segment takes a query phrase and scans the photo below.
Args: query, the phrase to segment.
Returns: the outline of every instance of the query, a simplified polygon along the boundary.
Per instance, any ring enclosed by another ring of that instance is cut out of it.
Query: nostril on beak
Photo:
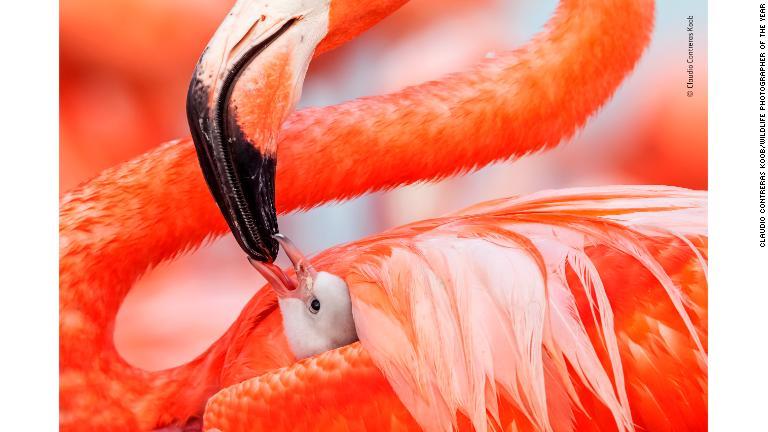
[[[317,273],[311,263],[291,240],[283,234],[277,233],[272,236],[280,245],[287,256],[293,265],[296,272],[297,276],[302,277],[308,276],[314,278]]]

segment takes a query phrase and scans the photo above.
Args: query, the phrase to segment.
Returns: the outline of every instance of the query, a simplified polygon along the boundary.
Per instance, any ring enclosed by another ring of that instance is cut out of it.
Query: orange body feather
[[[464,431],[487,427],[521,431],[658,430],[691,431],[707,430],[706,324],[707,312],[705,194],[672,188],[636,187],[609,187],[559,191],[477,205],[459,214],[416,223],[326,251],[312,260],[315,266],[342,276],[349,283],[361,342],[310,358],[222,390],[206,406],[205,427],[226,431],[281,430],[442,430],[455,426]],[[537,366],[541,388],[541,407],[535,408]],[[534,346],[530,354],[518,357],[513,350]],[[519,329],[533,324],[530,341]],[[492,299],[490,310],[482,306],[486,292]],[[510,334],[493,336],[494,332],[507,325]],[[573,316],[558,323],[558,314],[572,312]],[[674,298],[679,296],[684,308],[676,309]],[[663,286],[669,276],[673,293]],[[531,256],[521,267],[520,254]],[[611,346],[615,347],[619,358],[611,358]],[[564,244],[569,255],[558,255]],[[515,298],[530,290],[532,297]],[[508,388],[504,376],[513,376]],[[438,310],[445,301],[445,315]],[[509,292],[497,298],[498,290]],[[514,305],[503,311],[507,301]]]

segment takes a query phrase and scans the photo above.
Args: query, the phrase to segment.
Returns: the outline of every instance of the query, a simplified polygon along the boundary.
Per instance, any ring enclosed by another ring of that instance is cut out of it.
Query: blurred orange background
[[[551,188],[608,184],[662,184],[707,189],[706,1],[658,2],[656,28],[652,44],[637,68],[612,99],[573,139],[553,151],[485,168],[477,173],[433,184],[408,187],[281,218],[280,228],[309,253],[401,224],[446,213],[483,200]],[[60,182],[62,194],[106,168],[125,161],[168,140],[188,135],[184,106],[186,90],[194,63],[233,0],[62,0],[60,9]],[[540,30],[557,5],[554,0],[413,0],[387,19],[352,42],[315,60],[309,69],[300,106],[323,106],[362,96],[388,92],[466,67],[491,52],[515,48]],[[225,236],[192,254],[156,268],[142,278],[121,308],[116,329],[117,348],[131,363],[151,370],[182,364],[202,351],[231,324],[244,304],[264,282],[247,263],[231,236]],[[687,52],[686,18],[693,10],[698,26],[694,97],[687,97],[685,63]]]

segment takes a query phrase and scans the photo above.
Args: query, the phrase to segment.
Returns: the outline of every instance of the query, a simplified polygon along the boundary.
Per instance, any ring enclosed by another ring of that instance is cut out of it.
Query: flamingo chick
[[[345,281],[336,275],[323,271],[317,272],[311,264],[291,241],[281,233],[273,237],[278,241],[293,265],[297,279],[297,283],[285,275],[282,269],[271,263],[265,263],[250,259],[251,264],[262,274],[277,294],[286,338],[293,353],[297,359],[302,359],[353,343],[358,340],[352,313],[352,305],[348,286]]]

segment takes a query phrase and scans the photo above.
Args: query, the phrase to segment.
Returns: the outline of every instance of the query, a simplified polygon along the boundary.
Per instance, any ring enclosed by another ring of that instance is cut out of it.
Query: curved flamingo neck
[[[132,284],[122,282],[112,274],[90,277],[85,281],[64,276],[72,263],[62,257],[62,288],[60,312],[60,397],[62,430],[80,430],[87,426],[88,430],[148,430],[171,424],[183,424],[195,416],[200,416],[207,399],[222,388],[294,362],[282,329],[282,319],[275,294],[266,288],[257,292],[228,331],[207,350],[192,361],[178,367],[162,371],[148,372],[127,364],[115,349],[113,341],[114,314],[108,308],[119,306]],[[97,300],[87,300],[86,290],[93,293]],[[104,308],[89,307],[100,303]]]
[[[360,2],[352,1],[331,1],[329,15],[329,32],[315,50],[315,56],[320,55],[339,46],[352,39],[394,12],[409,0],[384,0],[368,1],[363,8]]]
[[[482,62],[466,72],[456,73],[387,95],[362,98],[331,107],[306,109],[291,116],[283,129],[278,147],[277,200],[278,210],[285,212],[300,208],[309,208],[328,201],[351,198],[371,191],[387,189],[426,180],[435,180],[481,167],[496,161],[517,157],[552,147],[571,136],[607,101],[640,58],[649,41],[653,25],[654,0],[564,0],[544,31],[523,48],[507,52]]]
[[[83,420],[90,430],[113,430],[117,423],[125,424],[128,430],[145,429],[186,419],[201,412],[206,399],[221,386],[232,382],[231,376],[250,377],[261,371],[290,364],[291,356],[282,335],[276,297],[269,289],[259,292],[227,333],[202,355],[186,365],[165,371],[149,372],[132,367],[122,360],[113,345],[114,320],[121,304],[135,282],[152,265],[195,246],[190,243],[181,248],[172,239],[186,236],[205,236],[212,225],[224,223],[220,215],[205,209],[211,202],[187,202],[189,184],[180,180],[189,175],[198,182],[202,181],[196,169],[187,173],[180,171],[173,158],[156,157],[166,146],[135,161],[109,170],[62,199],[60,211],[60,398],[63,429],[84,427]],[[264,348],[263,360],[253,362],[253,346]],[[272,320],[258,335],[251,330],[266,320]],[[164,196],[163,204],[154,201],[157,196]],[[194,158],[194,149],[189,145],[189,157]],[[174,213],[177,218],[175,223],[169,223]],[[205,187],[202,182],[194,187]]]

